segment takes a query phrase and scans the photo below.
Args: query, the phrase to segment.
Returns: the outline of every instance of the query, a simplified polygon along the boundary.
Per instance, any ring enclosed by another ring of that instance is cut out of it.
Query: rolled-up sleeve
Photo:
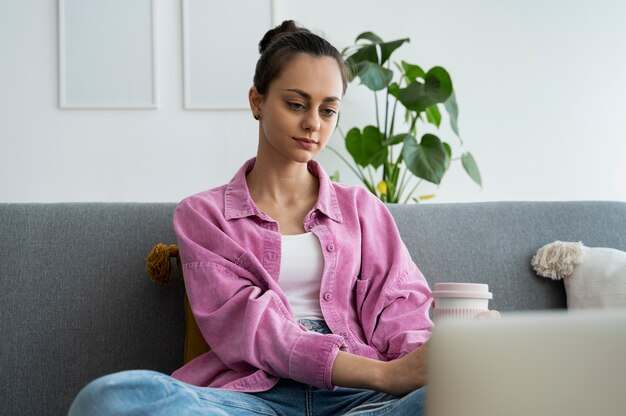
[[[228,368],[244,374],[258,368],[274,376],[288,378],[326,389],[334,389],[331,381],[332,365],[343,342],[343,337],[330,334],[321,334],[307,330],[295,321],[283,299],[272,286],[276,283],[263,274],[261,264],[224,231],[226,221],[215,208],[203,201],[190,197],[179,204],[174,216],[174,226],[179,245],[186,289],[191,308],[199,328],[212,350]]]

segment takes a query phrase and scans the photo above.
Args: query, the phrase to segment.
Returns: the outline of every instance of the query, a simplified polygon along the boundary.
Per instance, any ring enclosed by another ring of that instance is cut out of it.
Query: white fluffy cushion
[[[566,242],[556,241],[541,247],[530,262],[538,275],[556,280],[563,279],[566,291],[568,308],[626,308],[626,252],[610,248],[594,247],[587,247],[579,242]]]

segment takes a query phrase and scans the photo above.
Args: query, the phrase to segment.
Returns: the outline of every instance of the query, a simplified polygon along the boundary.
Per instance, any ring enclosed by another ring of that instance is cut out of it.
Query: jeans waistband
[[[328,334],[332,333],[330,329],[323,320],[301,319],[298,322],[307,328],[308,330],[324,334]]]

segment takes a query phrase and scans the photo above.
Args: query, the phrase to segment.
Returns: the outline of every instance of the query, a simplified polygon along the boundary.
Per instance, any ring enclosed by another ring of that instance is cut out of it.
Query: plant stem
[[[385,110],[384,117],[385,115],[384,122],[384,132],[383,130],[385,140],[388,138],[387,133],[388,123],[388,119],[389,113],[388,115],[389,107],[389,95],[388,90],[386,90],[385,99]]]
[[[392,114],[392,118],[389,130],[388,137],[392,137],[394,130],[395,120],[397,109],[398,101],[400,101],[396,98],[395,97]],[[402,85],[404,80],[404,76],[401,75],[400,78],[398,85],[400,88]],[[387,87],[387,94],[389,94],[389,90]]]
[[[376,188],[377,183],[375,181],[372,172],[371,165],[368,165],[367,169],[370,179],[370,181],[373,187]]]
[[[326,148],[330,150],[338,156],[355,174],[361,181],[365,183],[366,181],[365,175],[361,172],[354,168],[351,163],[346,160],[341,154],[332,147],[330,146],[326,146]]]
[[[419,112],[413,119],[411,125],[410,132],[415,135],[414,130],[415,130],[415,126],[419,117]]]
[[[393,134],[395,121],[397,104],[398,104],[398,100],[396,99],[394,102],[392,115],[392,119],[390,125],[388,136],[388,137],[392,137]]]
[[[416,190],[417,188],[423,181],[421,178],[413,188],[406,198],[404,202],[406,204],[409,200],[410,198]]]
[[[386,140],[391,138],[391,131],[387,132],[387,128],[390,127],[390,131],[393,127],[393,120],[396,114],[392,114],[392,118],[391,125],[388,125],[389,113],[389,93],[387,88],[386,93],[386,98],[385,121],[385,138]],[[393,158],[393,146],[388,146],[388,162],[392,164]],[[394,113],[395,111],[395,104],[394,106]],[[397,104],[397,99],[396,102]]]
[[[387,135],[388,122],[389,116],[389,87],[387,84],[387,88],[385,88],[385,103],[384,124],[384,139],[386,139],[390,136]],[[387,61],[387,69],[391,71],[391,61]]]
[[[374,90],[375,106],[375,110],[377,127],[380,132],[380,125],[379,112],[378,97],[376,92]]]
[[[399,199],[402,195],[402,193],[403,193],[407,183],[406,181],[408,168],[405,168],[402,173],[402,175],[399,188],[397,194]]]

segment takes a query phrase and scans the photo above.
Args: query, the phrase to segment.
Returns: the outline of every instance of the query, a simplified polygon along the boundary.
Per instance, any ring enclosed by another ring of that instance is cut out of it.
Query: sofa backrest
[[[414,260],[423,272],[432,288],[435,283],[449,281],[487,283],[494,297],[490,304],[491,308],[506,311],[540,310],[566,307],[565,289],[562,281],[553,281],[536,275],[529,262],[540,247],[555,240],[568,241],[581,241],[588,247],[610,247],[626,251],[626,202],[588,201],[584,202],[496,202],[445,204],[395,205],[390,207],[405,243],[409,248]]]
[[[96,204],[16,204],[0,205],[0,319],[2,331],[0,346],[0,414],[4,416],[31,415],[66,415],[71,402],[80,389],[91,380],[108,373],[134,368],[170,372],[182,363],[184,331],[183,284],[179,278],[172,276],[172,285],[160,286],[150,281],[145,270],[145,259],[152,246],[159,242],[176,243],[171,221],[176,204]]]
[[[184,289],[175,266],[170,286],[160,286],[151,282],[145,271],[145,257],[156,243],[176,244],[172,226],[172,217],[176,204],[92,203],[70,204],[0,204],[0,412],[3,416],[24,415],[64,415],[76,394],[89,381],[104,374],[127,369],[150,369],[170,373],[182,364],[184,332],[183,296]],[[502,202],[498,203],[403,205],[389,206],[409,250],[431,285],[441,281],[487,282],[494,293],[493,307],[503,311],[565,307],[563,283],[536,277],[529,265],[530,259],[539,247],[554,240],[581,241],[589,246],[605,246],[626,250],[626,202]]]

